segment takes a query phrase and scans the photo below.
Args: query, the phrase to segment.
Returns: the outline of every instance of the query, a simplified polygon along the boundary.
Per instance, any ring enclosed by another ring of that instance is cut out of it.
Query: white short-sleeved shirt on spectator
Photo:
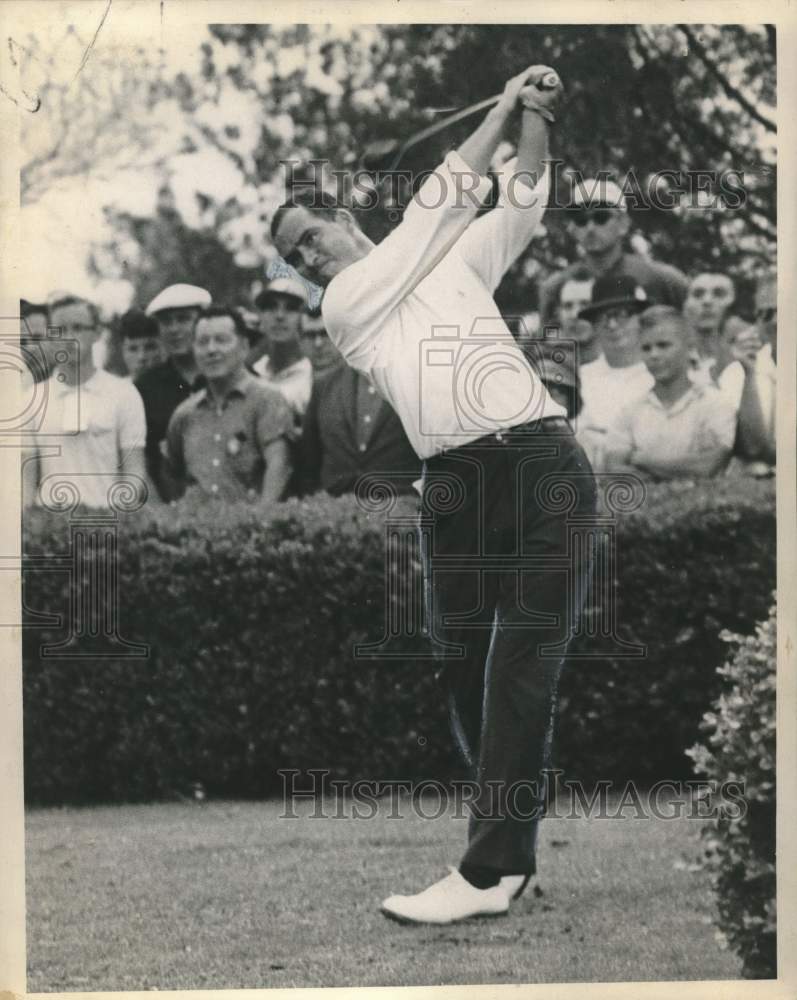
[[[607,432],[625,406],[641,398],[652,388],[654,381],[643,361],[621,368],[611,367],[603,356],[580,367],[581,392],[583,407],[576,420],[576,437],[587,454],[594,469],[599,472],[604,465]]]
[[[252,370],[271,387],[279,392],[288,404],[297,421],[301,421],[308,407],[313,385],[313,369],[309,358],[304,357],[274,373],[267,354],[252,365]]]
[[[59,481],[72,482],[80,495],[81,502],[93,507],[108,507],[109,476],[119,472],[124,457],[136,449],[144,449],[146,434],[146,425],[142,398],[130,381],[99,369],[83,383],[74,387],[58,381],[55,375],[47,383],[47,401],[41,425],[34,440],[39,454],[40,483],[49,475],[56,475]]]
[[[730,453],[733,447],[736,430],[736,412],[716,387],[692,385],[674,404],[666,407],[652,390],[625,407],[607,433],[607,450],[628,457],[634,449],[663,460],[676,460],[711,450],[722,449]]]

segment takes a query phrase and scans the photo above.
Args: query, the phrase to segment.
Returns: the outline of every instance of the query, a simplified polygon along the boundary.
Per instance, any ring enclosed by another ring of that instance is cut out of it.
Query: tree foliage
[[[218,232],[220,244],[248,265],[269,255],[267,220],[284,193],[283,161],[327,160],[321,183],[331,184],[330,171],[355,169],[369,141],[407,137],[445,113],[500,91],[507,76],[536,61],[555,65],[567,85],[568,102],[554,136],[553,154],[562,161],[563,175],[609,170],[621,183],[631,175],[644,191],[661,171],[743,171],[745,198],[739,207],[721,207],[718,181],[699,194],[687,179],[673,209],[641,208],[632,213],[634,228],[655,255],[684,269],[723,268],[743,280],[774,256],[776,228],[774,27],[761,25],[395,25],[340,27],[328,25],[230,25],[210,26],[196,72],[168,73],[168,66],[137,65],[135,75],[125,75],[124,61],[112,69],[100,61],[88,80],[98,99],[80,98],[84,114],[91,115],[91,157],[53,131],[60,150],[45,150],[26,164],[26,188],[34,194],[58,169],[93,171],[105,148],[125,136],[124,149],[143,160],[153,143],[144,119],[119,120],[118,100],[168,109],[175,155],[159,162],[167,182],[175,160],[220,156],[233,170],[234,180],[221,192],[200,175],[190,180],[201,203],[201,219],[183,219],[191,227]],[[576,255],[562,212],[549,211],[544,231],[506,280],[499,297],[506,308],[533,308],[535,278]],[[417,148],[402,167],[415,171],[428,169],[476,123],[471,119]],[[377,239],[397,220],[396,206],[383,199],[378,210],[363,213],[363,228]],[[70,133],[78,134],[65,107],[59,114]],[[149,264],[157,271],[159,247],[155,244]],[[173,175],[175,191],[185,182]]]

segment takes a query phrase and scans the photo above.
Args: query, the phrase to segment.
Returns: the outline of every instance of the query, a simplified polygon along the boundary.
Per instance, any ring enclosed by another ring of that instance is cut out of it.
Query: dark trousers
[[[506,874],[534,874],[537,827],[545,794],[544,773],[549,764],[557,684],[566,649],[577,623],[590,571],[589,553],[577,540],[593,522],[596,502],[595,481],[588,461],[565,418],[549,418],[480,439],[425,461],[421,522],[431,525],[424,560],[428,620],[435,643],[455,737],[478,788],[469,823],[468,846],[462,863]]]

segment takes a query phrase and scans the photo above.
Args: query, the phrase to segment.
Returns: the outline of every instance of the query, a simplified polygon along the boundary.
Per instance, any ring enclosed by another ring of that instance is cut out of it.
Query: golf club
[[[496,104],[503,95],[499,93],[468,106],[415,133],[402,143],[396,139],[375,140],[366,146],[361,157],[361,165],[365,170],[390,172],[396,169],[408,151],[415,146],[448,127]],[[547,88],[555,87],[559,79],[555,73],[549,73],[540,80],[540,86]]]

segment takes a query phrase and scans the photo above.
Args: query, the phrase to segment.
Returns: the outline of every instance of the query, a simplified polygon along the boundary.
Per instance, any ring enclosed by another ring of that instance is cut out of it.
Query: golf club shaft
[[[414,134],[399,149],[389,169],[395,169],[408,150],[414,146],[449,126],[454,124],[463,119],[497,104],[503,94],[500,93],[468,106]],[[555,74],[547,74],[539,83],[544,87],[555,86],[558,80]]]

